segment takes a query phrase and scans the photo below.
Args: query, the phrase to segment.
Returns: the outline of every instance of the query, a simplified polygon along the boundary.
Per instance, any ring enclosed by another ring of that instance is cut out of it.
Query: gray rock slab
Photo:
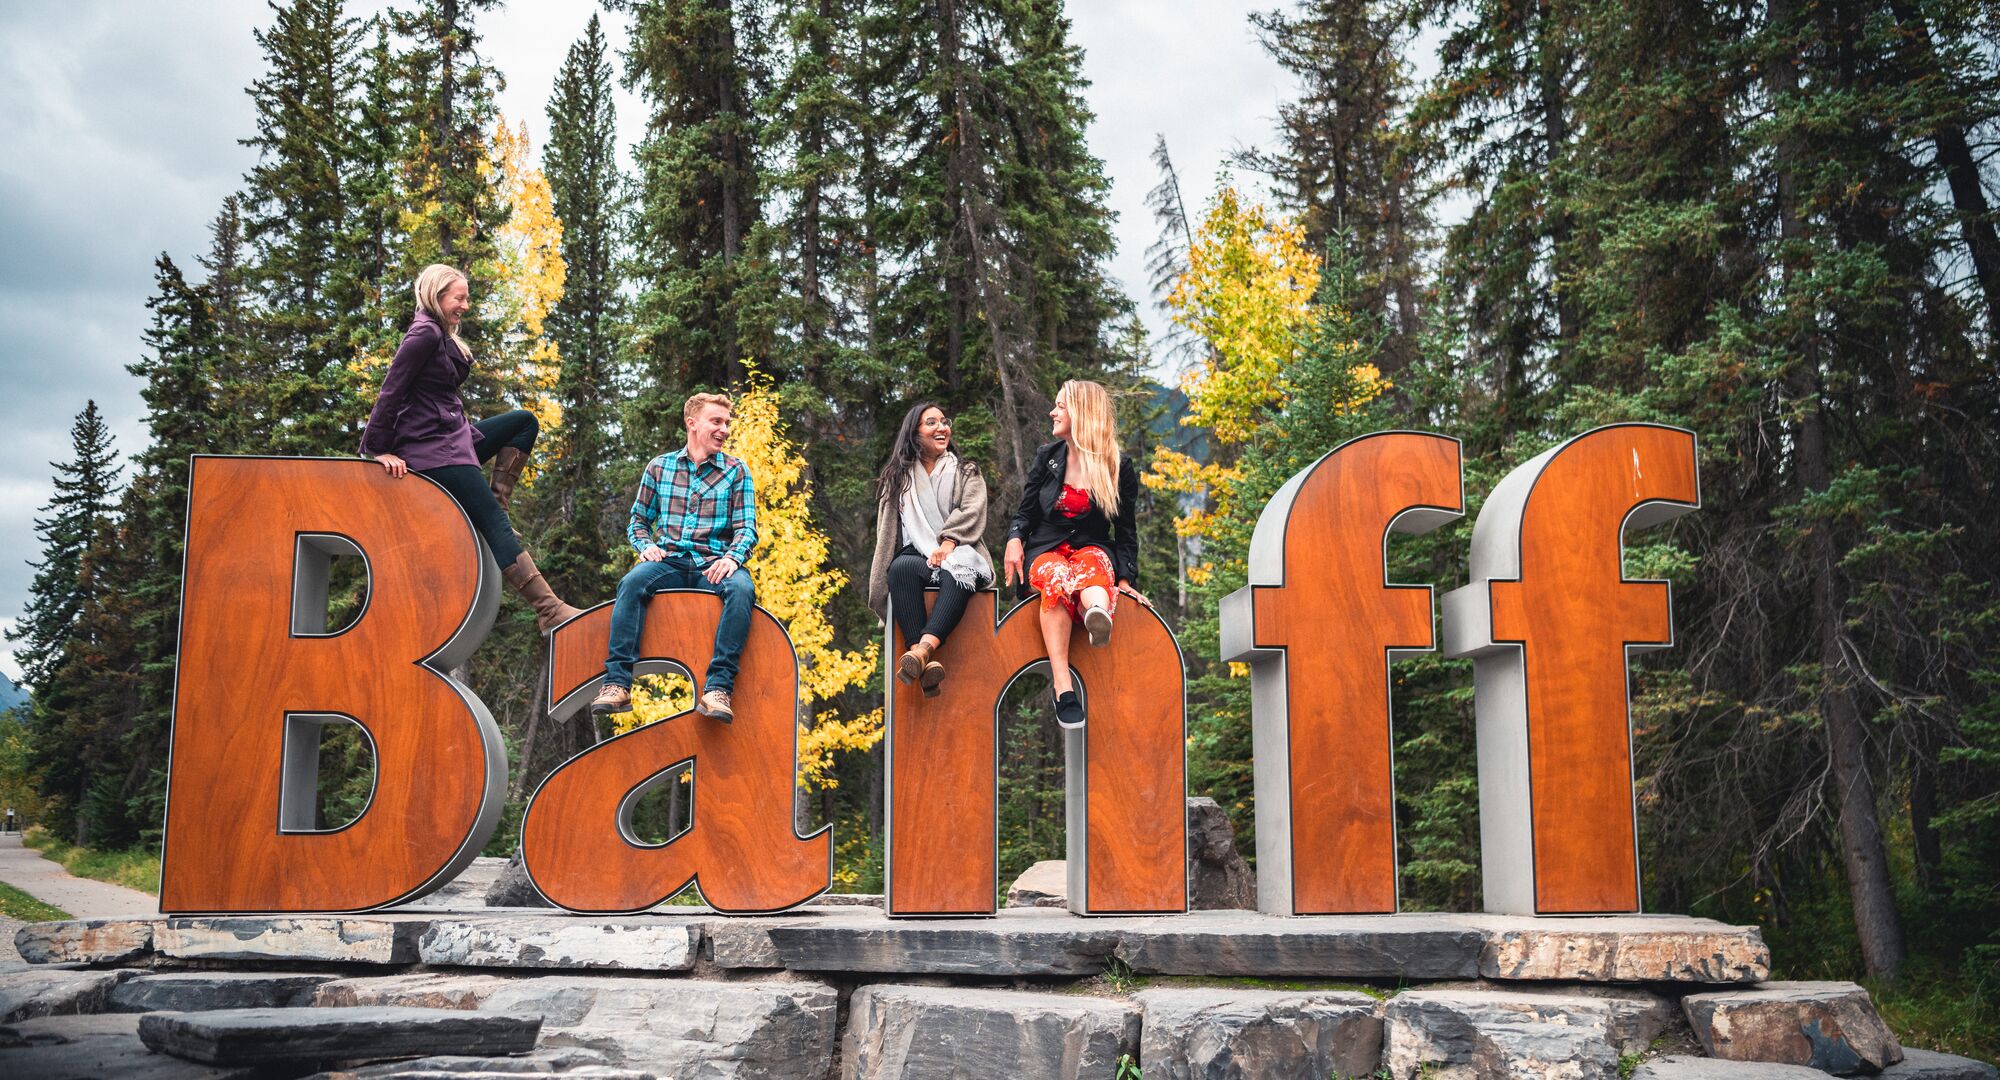
[[[886,901],[884,894],[860,894],[826,893],[812,901],[815,906],[836,907],[871,907],[880,909],[885,907]]]
[[[850,1000],[840,1068],[843,1080],[954,1080],[970,1076],[1015,1077],[1112,1077],[1121,1056],[1138,1054],[1141,1019],[1135,1004],[1111,999],[1002,990],[873,984],[856,989]]]
[[[278,972],[175,972],[139,975],[115,987],[110,994],[108,1012],[203,1011],[219,1009],[295,1007],[309,1003],[317,986],[339,977],[331,974]]]
[[[1375,1000],[1364,994],[1332,991],[1314,992],[1202,988],[1149,990],[1133,996],[1142,1013],[1141,1060],[1147,1080],[1232,1080],[1263,1077],[1361,1077],[1373,1075],[1381,1065],[1384,1026]]]
[[[1117,955],[1139,973],[1237,976],[1443,979],[1475,977],[1486,936],[1456,916],[1425,914],[1288,918],[1241,911],[1205,911],[1152,920],[1135,920],[1120,928]]]
[[[658,1071],[662,1076],[719,1078],[822,1077],[833,1063],[838,995],[831,987],[812,982],[725,982],[621,976],[556,976],[519,977],[464,973],[414,973],[405,975],[342,980],[321,986],[314,999],[317,1006],[410,1006],[494,1011],[543,1017],[542,1046],[584,1048],[602,1053],[610,1066]]]
[[[646,916],[582,919],[553,916],[505,918],[438,918],[431,922],[418,940],[418,959],[425,964],[447,966],[664,971],[687,971],[694,966],[700,935],[698,924]]]
[[[94,971],[58,969],[48,970],[32,969],[0,976],[0,1024],[48,1016],[105,1012],[114,987],[135,973],[129,970]]]
[[[25,961],[36,964],[71,962],[114,964],[143,959],[152,953],[155,920],[89,919],[24,924],[15,934],[15,946]]]
[[[1043,860],[1032,864],[1010,884],[1006,896],[1006,907],[1067,907],[1067,860]]]
[[[1429,1080],[1493,1080],[1498,1077],[1531,1080],[1614,1080],[1621,1054],[1642,1052],[1672,1022],[1672,1006],[1658,995],[1638,991],[1590,994],[1511,989],[1507,990],[1419,990],[1402,993],[1385,1003],[1385,1067],[1398,1080],[1421,1076]]]
[[[1480,957],[1480,973],[1487,978],[1603,982],[1647,982],[1752,983],[1768,977],[1771,957],[1758,928],[1677,915],[1644,915],[1583,918],[1532,918],[1516,916],[1474,915],[1460,917],[1489,935]]]
[[[1211,797],[1187,798],[1187,891],[1189,908],[1197,910],[1224,909],[1255,909],[1257,905],[1255,875],[1237,848],[1234,828],[1223,808]]]
[[[643,1080],[655,1074],[610,1066],[602,1053],[577,1048],[542,1048],[523,1055],[503,1057],[442,1055],[342,1068],[316,1074],[310,1080],[415,1080],[422,1078],[458,1080],[475,1080],[479,1078],[553,1075],[600,1080]]]
[[[1681,1003],[1698,1042],[1710,1057],[1740,1061],[1757,1061],[1806,1066],[1835,1074],[1874,1073],[1903,1059],[1903,1049],[1877,1013],[1867,990],[1852,982],[1767,982],[1744,989],[1688,995]]]
[[[430,919],[416,915],[373,915],[369,916],[242,916],[164,919],[154,930],[154,949],[162,955],[184,959],[401,964],[417,962],[419,940]]]
[[[1808,1067],[1759,1062],[1740,1062],[1688,1056],[1668,1056],[1639,1064],[1633,1075],[1633,1080],[1824,1080],[1827,1074]]]
[[[253,1076],[255,1071],[244,1067],[203,1065],[156,1053],[145,1047],[138,1036],[139,1017],[130,1013],[45,1017],[0,1027],[0,1076],[25,1080],[104,1080],[113,1076],[122,1080],[236,1080]]]
[[[534,1048],[542,1021],[539,1017],[492,1012],[390,1007],[250,1009],[189,1013],[142,1013],[138,1030],[142,1043],[156,1051],[208,1064],[267,1064],[376,1059],[452,1053],[482,1056],[523,1053]]]
[[[2000,1080],[2000,1070],[1991,1064],[1964,1057],[1913,1048],[1905,1048],[1902,1062],[1882,1070],[1882,1080]]]
[[[499,871],[484,893],[485,904],[489,907],[521,907],[549,909],[554,907],[534,886],[525,869],[519,849],[503,862]]]
[[[457,909],[485,907],[487,891],[496,883],[509,860],[503,857],[483,857],[478,857],[455,878],[416,902],[424,907]]]
[[[769,926],[766,931],[784,967],[804,971],[1018,976],[1031,975],[1083,976],[1101,973],[1118,945],[1120,923],[1082,918],[1050,908],[1003,909],[999,917],[986,919],[916,920],[862,919],[786,920]]]

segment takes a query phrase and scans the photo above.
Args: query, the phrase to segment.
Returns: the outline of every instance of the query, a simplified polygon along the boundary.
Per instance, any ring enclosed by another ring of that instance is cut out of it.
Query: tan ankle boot
[[[932,648],[921,640],[904,652],[898,660],[896,674],[899,681],[906,684],[917,681],[925,670],[932,653]]]
[[[527,453],[513,447],[504,447],[498,451],[493,460],[490,488],[497,502],[503,510],[508,509],[511,495],[529,458]]]
[[[536,613],[538,630],[545,633],[558,624],[580,613],[580,609],[568,605],[555,595],[551,587],[536,567],[530,555],[524,551],[513,564],[503,571],[503,579],[527,601]]]

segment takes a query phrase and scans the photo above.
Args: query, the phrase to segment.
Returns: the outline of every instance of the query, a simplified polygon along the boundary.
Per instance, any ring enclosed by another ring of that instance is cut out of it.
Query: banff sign
[[[499,574],[461,509],[434,483],[393,481],[367,461],[201,456],[193,460],[161,900],[165,913],[358,912],[410,901],[455,878],[498,826],[507,784],[505,747],[487,706],[451,676],[490,631],[498,607]],[[1474,658],[1484,893],[1489,911],[1548,915],[1634,912],[1640,905],[1628,694],[1628,653],[1672,644],[1668,585],[1622,576],[1625,536],[1699,506],[1695,437],[1679,428],[1627,423],[1586,432],[1518,467],[1494,489],[1473,526],[1469,584],[1442,597],[1443,652]],[[1460,444],[1437,434],[1391,431],[1353,439],[1290,478],[1260,516],[1249,553],[1249,584],[1223,602],[1221,658],[1251,665],[1259,905],[1276,914],[1388,913],[1397,910],[1391,668],[1398,657],[1438,648],[1432,586],[1387,581],[1387,535],[1425,533],[1464,513]],[[784,628],[761,609],[752,618],[731,725],[684,714],[608,739],[562,764],[534,792],[521,826],[525,869],[554,905],[589,914],[643,912],[693,883],[718,912],[766,914],[806,903],[831,886],[831,827],[800,836],[794,827],[798,663]],[[1109,646],[1071,655],[1090,710],[1088,727],[1066,733],[1068,904],[1077,915],[1169,914],[1185,910],[1185,674],[1180,648],[1157,614],[1133,607]],[[998,705],[1011,682],[1044,661],[1032,605],[1000,612],[994,592],[982,592],[951,641],[955,675],[933,699],[886,676],[887,909],[891,916],[979,916],[996,910]],[[708,592],[673,591],[650,601],[638,670],[704,672],[721,604]],[[581,712],[601,678],[611,613],[606,603],[557,626],[547,640],[546,707],[558,718]],[[338,829],[316,828],[318,747],[325,724],[357,724],[374,753],[374,788],[360,816]],[[693,771],[691,825],[665,844],[639,840],[630,823],[636,801],[685,766]],[[368,599],[350,627],[327,632],[328,569],[336,554],[364,560]]]

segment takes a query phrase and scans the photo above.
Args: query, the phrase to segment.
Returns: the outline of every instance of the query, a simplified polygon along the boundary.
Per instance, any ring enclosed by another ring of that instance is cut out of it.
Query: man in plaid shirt
[[[718,594],[724,604],[703,689],[695,711],[725,722],[732,720],[731,693],[749,627],[755,595],[749,573],[742,567],[757,543],[754,482],[742,461],[722,452],[733,410],[728,396],[698,393],[687,400],[683,413],[688,436],[685,447],[655,458],[645,469],[631,513],[628,538],[642,560],[621,580],[614,603],[604,684],[590,706],[593,716],[631,710],[630,685],[649,597],[665,589],[700,588]]]

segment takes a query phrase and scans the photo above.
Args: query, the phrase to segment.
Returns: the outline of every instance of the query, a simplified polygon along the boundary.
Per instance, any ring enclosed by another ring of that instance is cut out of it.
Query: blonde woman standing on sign
[[[1050,666],[1058,724],[1065,728],[1083,727],[1086,713],[1074,688],[1068,661],[1072,626],[1082,623],[1093,646],[1103,646],[1110,640],[1119,593],[1151,606],[1133,587],[1138,575],[1138,542],[1135,515],[1139,486],[1135,465],[1120,453],[1110,394],[1096,382],[1073,380],[1063,384],[1050,413],[1055,441],[1038,448],[1008,533],[1004,559],[1005,581],[1027,583],[1041,593],[1040,624]]]
[[[360,451],[380,463],[391,477],[400,478],[412,469],[437,482],[462,507],[491,551],[506,582],[517,590],[536,612],[538,628],[544,632],[579,612],[555,595],[514,532],[505,508],[539,431],[535,416],[526,410],[515,410],[472,424],[457,390],[471,372],[472,355],[457,329],[470,306],[468,281],[462,272],[445,264],[427,266],[415,280],[416,314],[391,363],[361,440]],[[479,466],[491,458],[495,460],[490,484]]]
[[[983,537],[987,519],[987,486],[977,466],[958,457],[949,415],[936,403],[921,402],[907,412],[880,478],[875,550],[870,572],[869,602],[878,617],[885,617],[893,597],[893,613],[906,647],[895,668],[898,681],[919,684],[925,696],[936,696],[947,669],[935,657],[963,615],[973,593],[992,584],[995,576]],[[924,594],[933,585],[939,594],[927,614]]]

